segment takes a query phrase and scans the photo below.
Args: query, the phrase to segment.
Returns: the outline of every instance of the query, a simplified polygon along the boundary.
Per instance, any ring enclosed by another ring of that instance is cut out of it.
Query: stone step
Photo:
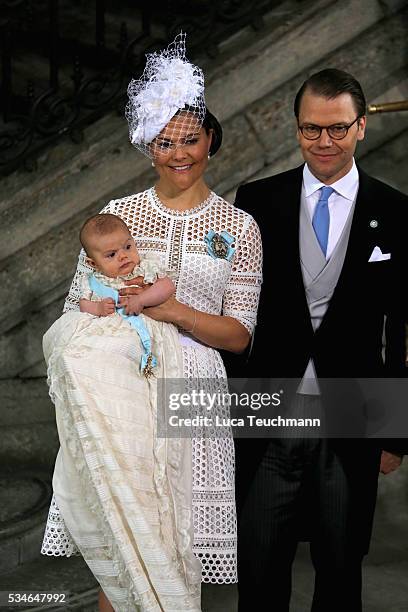
[[[25,591],[31,591],[43,593],[66,593],[68,600],[67,605],[47,605],[21,606],[18,610],[34,612],[42,610],[57,611],[65,610],[93,612],[97,612],[97,597],[99,586],[81,556],[65,557],[51,557],[38,555],[34,560],[21,566],[16,570],[0,576],[0,591],[12,592]],[[16,611],[15,607],[2,606],[2,611]]]
[[[54,409],[49,395],[45,377],[41,379],[14,379],[0,380],[0,401],[1,405],[0,416],[0,427],[28,425],[33,426],[39,423],[49,422],[50,420],[54,420]]]
[[[2,433],[0,441],[0,465],[6,470],[23,469],[29,465],[36,466],[46,471],[48,478],[52,472],[59,444],[55,418],[55,410],[48,393],[48,389],[45,377],[34,379],[9,379],[0,381],[0,425]]]
[[[260,36],[250,47],[234,54],[229,61],[223,61],[209,74],[206,99],[210,108],[217,109],[217,115],[224,120],[241,111],[272,91],[276,90],[289,80],[339,49],[344,48],[353,40],[362,36],[371,27],[384,18],[388,18],[406,5],[404,0],[382,2],[375,0],[344,0],[340,2],[336,1],[326,2],[305,2],[293,10],[295,17],[287,20],[289,28],[283,24],[267,36]],[[396,45],[396,52],[402,52]]]
[[[0,450],[0,463],[3,469],[12,470],[18,468],[23,468],[28,465],[35,466],[50,473],[52,472],[59,446],[59,442],[55,419],[54,421],[39,423],[35,425],[26,425],[6,426],[2,427]]]
[[[0,507],[0,574],[11,571],[26,563],[31,561],[38,556],[43,536],[45,522],[47,517],[51,492],[49,474],[39,471],[19,471],[14,468],[11,472],[4,472],[4,465],[0,474],[0,496],[2,501]]]
[[[6,177],[1,183],[4,196],[0,205],[1,236],[8,239],[9,246],[2,245],[0,252],[0,261],[28,245],[40,236],[70,219],[72,215],[79,212],[94,202],[105,202],[107,197],[114,195],[111,184],[112,174],[108,169],[114,165],[120,182],[126,177],[136,176],[146,170],[150,165],[145,158],[133,154],[127,164],[122,153],[125,149],[133,151],[128,140],[126,120],[111,113],[87,129],[84,143],[79,147],[65,139],[61,147],[68,146],[67,151],[60,152],[61,145],[50,154],[54,159],[55,167],[45,169],[43,164],[40,172],[23,177],[20,182],[21,171],[11,177]],[[14,244],[11,248],[11,238]]]
[[[45,332],[62,313],[63,299],[60,298],[43,308],[32,312],[30,317],[30,312],[21,313],[21,319],[16,321],[18,325],[0,337],[0,362],[2,363],[1,378],[6,379],[17,376],[38,362],[43,361],[42,344],[42,337]],[[67,283],[64,294],[69,287],[69,283]],[[74,271],[74,265],[71,270]],[[52,278],[52,269],[50,275]]]

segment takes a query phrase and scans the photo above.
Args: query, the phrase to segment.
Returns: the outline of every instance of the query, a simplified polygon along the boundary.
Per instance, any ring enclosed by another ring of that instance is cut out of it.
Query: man
[[[408,197],[365,174],[353,161],[357,142],[364,138],[366,125],[366,102],[360,85],[350,74],[331,68],[312,75],[297,92],[294,107],[297,124],[297,138],[306,163],[302,167],[239,187],[235,204],[253,214],[260,227],[264,246],[264,281],[250,366],[253,376],[297,380],[289,407],[296,414],[312,413],[337,418],[341,397],[324,393],[326,379],[342,377],[350,380],[365,377],[405,376],[405,342],[406,242]],[[400,465],[403,444],[397,440],[384,441],[382,456],[379,441],[337,438],[302,438],[300,433],[287,439],[241,440],[237,445],[237,494],[240,504],[238,553],[239,611],[288,612],[291,589],[291,568],[298,542],[306,533],[316,574],[312,612],[361,612],[361,562],[368,549],[376,496],[379,467],[386,474]],[[384,320],[386,341],[385,363],[381,354]],[[344,404],[358,421],[354,408]]]

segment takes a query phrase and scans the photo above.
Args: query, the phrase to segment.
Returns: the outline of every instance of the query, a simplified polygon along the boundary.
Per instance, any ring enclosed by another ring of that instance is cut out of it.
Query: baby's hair
[[[123,220],[119,216],[107,213],[105,214],[96,214],[85,221],[80,231],[79,237],[81,244],[88,256],[90,255],[89,250],[89,239],[91,236],[98,235],[100,236],[108,234],[118,229],[124,229],[130,234],[129,228]]]

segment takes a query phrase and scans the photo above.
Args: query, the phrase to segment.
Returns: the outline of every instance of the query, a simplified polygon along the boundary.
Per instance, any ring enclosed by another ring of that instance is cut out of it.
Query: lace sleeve
[[[64,304],[63,311],[64,313],[70,311],[79,310],[79,300],[81,296],[84,275],[88,275],[94,271],[91,267],[87,265],[85,259],[86,255],[84,250],[82,248],[78,258],[78,262],[75,274],[71,284],[70,289]],[[110,213],[114,214],[114,201],[110,201],[101,211],[101,213]]]
[[[252,335],[256,322],[256,316],[262,280],[262,245],[259,227],[252,217],[248,215],[245,221],[242,233],[237,242],[237,249],[235,253],[230,277],[225,289],[223,301],[223,314],[236,318]]]

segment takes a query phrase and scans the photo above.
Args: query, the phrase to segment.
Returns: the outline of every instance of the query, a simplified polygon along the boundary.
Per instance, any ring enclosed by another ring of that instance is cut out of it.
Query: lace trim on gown
[[[78,555],[79,551],[72,538],[61,515],[54,496],[53,494],[48,515],[48,517],[40,554],[52,556],[64,556],[69,557],[73,555]]]

